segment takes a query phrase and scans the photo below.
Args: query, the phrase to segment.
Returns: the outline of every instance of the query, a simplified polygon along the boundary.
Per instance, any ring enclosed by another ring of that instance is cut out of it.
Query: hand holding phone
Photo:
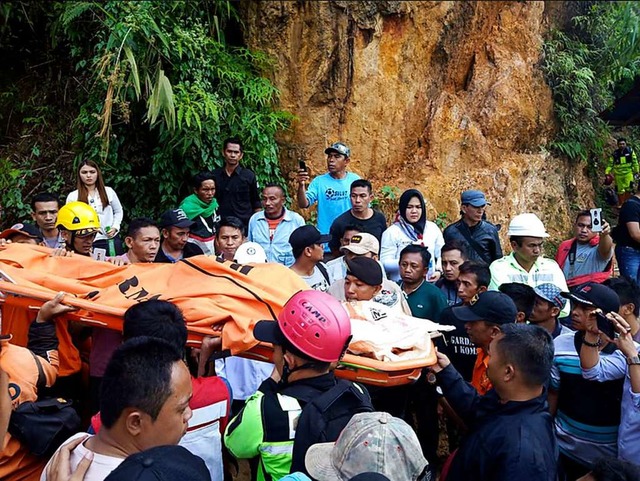
[[[299,168],[297,178],[299,185],[303,185],[310,181],[309,180],[309,175],[305,161],[301,160],[299,160]]]
[[[602,210],[601,208],[590,209],[592,227],[591,228],[591,232],[602,232],[602,218],[601,214]]]
[[[604,334],[610,339],[614,339],[615,335],[615,326],[602,312],[598,311],[595,313],[596,317],[598,330]]]

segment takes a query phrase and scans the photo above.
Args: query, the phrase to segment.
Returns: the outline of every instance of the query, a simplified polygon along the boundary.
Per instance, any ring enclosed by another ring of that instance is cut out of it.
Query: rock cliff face
[[[555,13],[545,12],[545,2],[468,2],[334,1],[247,1],[241,4],[247,45],[273,55],[277,62],[273,80],[281,91],[281,107],[294,113],[298,119],[291,130],[280,137],[283,172],[294,172],[299,158],[304,158],[314,174],[325,172],[323,148],[340,139],[352,147],[352,170],[371,180],[378,191],[383,185],[421,189],[430,204],[430,218],[446,212],[448,221],[458,218],[460,191],[474,187],[486,191],[492,205],[487,212],[492,221],[506,225],[512,216],[525,211],[537,212],[557,238],[564,236],[571,221],[570,205],[590,207],[594,194],[585,173],[550,155],[544,148],[555,133],[551,95],[539,67],[543,38],[550,17],[562,9],[554,5]]]

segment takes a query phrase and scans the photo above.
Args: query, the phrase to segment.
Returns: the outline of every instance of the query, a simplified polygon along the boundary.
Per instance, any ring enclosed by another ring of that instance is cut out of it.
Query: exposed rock
[[[458,217],[460,191],[475,187],[486,191],[492,203],[488,214],[494,222],[506,225],[511,217],[524,211],[538,212],[551,232],[563,238],[571,221],[570,204],[587,207],[592,205],[593,190],[585,172],[549,155],[544,147],[554,136],[553,103],[539,66],[544,30],[548,28],[544,2],[467,2],[335,1],[244,1],[241,9],[248,46],[270,53],[278,61],[273,80],[281,91],[281,107],[294,113],[298,119],[291,130],[280,137],[283,172],[294,172],[298,159],[304,158],[314,174],[325,172],[324,147],[337,139],[345,142],[352,148],[352,170],[373,181],[377,189],[390,184],[402,189],[419,186],[431,204],[430,217],[445,212],[450,221]],[[563,9],[553,5],[555,16]]]

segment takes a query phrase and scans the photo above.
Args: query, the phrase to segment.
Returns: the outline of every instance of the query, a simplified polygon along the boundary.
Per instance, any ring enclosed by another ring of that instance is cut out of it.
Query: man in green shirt
[[[438,322],[442,311],[447,307],[447,300],[440,290],[434,285],[426,281],[426,276],[431,256],[427,248],[419,245],[410,244],[401,251],[399,263],[401,280],[400,285],[407,298],[407,300],[413,316]]]

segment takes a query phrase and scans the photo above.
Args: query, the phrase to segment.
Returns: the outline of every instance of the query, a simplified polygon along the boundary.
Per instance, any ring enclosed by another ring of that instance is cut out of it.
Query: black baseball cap
[[[371,258],[359,256],[352,259],[347,259],[345,256],[345,260],[347,267],[347,274],[351,274],[361,281],[371,286],[377,286],[382,284],[383,280],[382,268],[378,262]]]
[[[455,317],[462,322],[483,321],[489,322],[500,325],[515,322],[517,311],[516,305],[508,295],[497,291],[486,291],[475,296],[471,300],[468,305],[453,307],[452,312]]]
[[[253,334],[256,340],[270,343],[276,345],[282,345],[286,340],[279,326],[277,321],[271,320],[259,320],[254,327]]]
[[[37,226],[27,223],[17,223],[12,226],[8,229],[6,229],[0,233],[0,239],[2,238],[9,239],[14,236],[20,234],[40,241],[44,240],[41,233]]]
[[[309,246],[316,244],[323,244],[328,242],[332,239],[330,235],[322,235],[315,226],[305,225],[294,230],[289,237],[289,242],[291,245],[294,252],[297,250],[301,250]]]
[[[605,313],[614,312],[618,312],[620,305],[620,300],[618,294],[612,289],[599,283],[590,282],[580,286],[572,292],[563,292],[560,296],[570,299],[575,302],[599,308]]]
[[[175,227],[183,228],[192,227],[195,223],[187,217],[186,213],[181,209],[178,208],[165,211],[161,216],[158,225],[160,228]]]
[[[121,464],[106,477],[104,481],[211,481],[210,472],[202,459],[181,446],[175,445],[160,446],[128,456]]]

